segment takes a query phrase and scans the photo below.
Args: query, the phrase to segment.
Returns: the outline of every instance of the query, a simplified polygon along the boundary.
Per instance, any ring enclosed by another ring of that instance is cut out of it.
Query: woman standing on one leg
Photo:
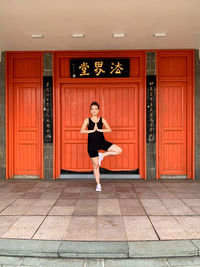
[[[105,140],[103,133],[104,132],[111,132],[111,128],[110,127],[104,118],[100,117],[98,117],[99,109],[99,104],[96,102],[92,102],[90,106],[91,117],[84,120],[81,130],[81,133],[88,133],[88,153],[92,161],[94,174],[97,185],[96,187],[96,191],[101,191],[101,189],[99,167],[103,158],[109,155],[117,155],[119,154],[123,151],[120,147]],[[108,152],[103,153],[99,153],[98,150],[104,150]],[[104,125],[106,129],[103,129],[103,125]],[[88,127],[88,130],[85,129]]]

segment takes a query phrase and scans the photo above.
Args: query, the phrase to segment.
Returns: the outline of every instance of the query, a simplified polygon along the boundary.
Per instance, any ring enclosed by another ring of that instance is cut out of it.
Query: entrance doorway
[[[129,172],[134,171],[138,173],[138,177],[145,178],[146,173],[145,170],[145,140],[145,109],[145,53],[132,51],[116,51],[115,57],[121,56],[130,58],[130,78],[70,78],[69,62],[70,58],[79,57],[80,51],[76,52],[55,52],[54,55],[54,140],[54,178],[60,178],[62,172],[76,172],[87,173],[92,170],[92,164],[87,152],[87,134],[81,134],[80,129],[85,118],[90,117],[90,102],[97,101],[100,105],[100,116],[105,118],[111,127],[112,133],[104,133],[106,139],[122,147],[123,153],[115,157],[106,157],[102,163],[102,168],[111,172],[125,171]],[[99,55],[109,57],[108,51],[92,52],[82,51],[81,57],[99,57]],[[114,53],[109,54],[113,57]]]

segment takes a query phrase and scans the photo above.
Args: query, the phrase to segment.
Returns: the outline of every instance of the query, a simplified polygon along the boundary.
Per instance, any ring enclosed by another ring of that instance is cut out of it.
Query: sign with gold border
[[[98,58],[100,59],[76,59],[70,60],[70,77],[73,78],[102,78],[125,77],[129,77],[130,60],[128,59],[115,59],[117,58],[111,59],[102,59]]]

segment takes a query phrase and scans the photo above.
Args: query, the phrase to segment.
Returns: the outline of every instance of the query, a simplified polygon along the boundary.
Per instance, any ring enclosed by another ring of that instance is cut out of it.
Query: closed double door
[[[63,84],[61,87],[61,103],[60,107],[61,121],[61,169],[75,171],[88,171],[92,169],[91,161],[87,153],[87,140],[88,134],[81,134],[80,129],[85,118],[90,117],[90,105],[92,101],[97,101],[100,105],[100,109],[99,116],[104,117],[112,129],[112,133],[104,133],[105,139],[121,147],[123,151],[121,155],[106,157],[102,163],[102,167],[113,171],[126,170],[135,170],[139,168],[139,148],[138,137],[139,133],[138,120],[139,101],[138,100],[138,83],[128,83],[112,84],[101,83],[89,84]]]

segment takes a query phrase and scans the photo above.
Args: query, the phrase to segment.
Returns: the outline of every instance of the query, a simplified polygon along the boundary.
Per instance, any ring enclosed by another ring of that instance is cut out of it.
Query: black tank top
[[[89,149],[93,149],[97,148],[99,144],[100,144],[105,140],[103,132],[95,131],[96,132],[89,133],[88,136],[88,147]],[[88,130],[93,130],[95,125],[95,124],[91,119],[90,117],[89,119]],[[101,116],[97,124],[97,125],[99,129],[103,129],[103,125],[102,118]]]

